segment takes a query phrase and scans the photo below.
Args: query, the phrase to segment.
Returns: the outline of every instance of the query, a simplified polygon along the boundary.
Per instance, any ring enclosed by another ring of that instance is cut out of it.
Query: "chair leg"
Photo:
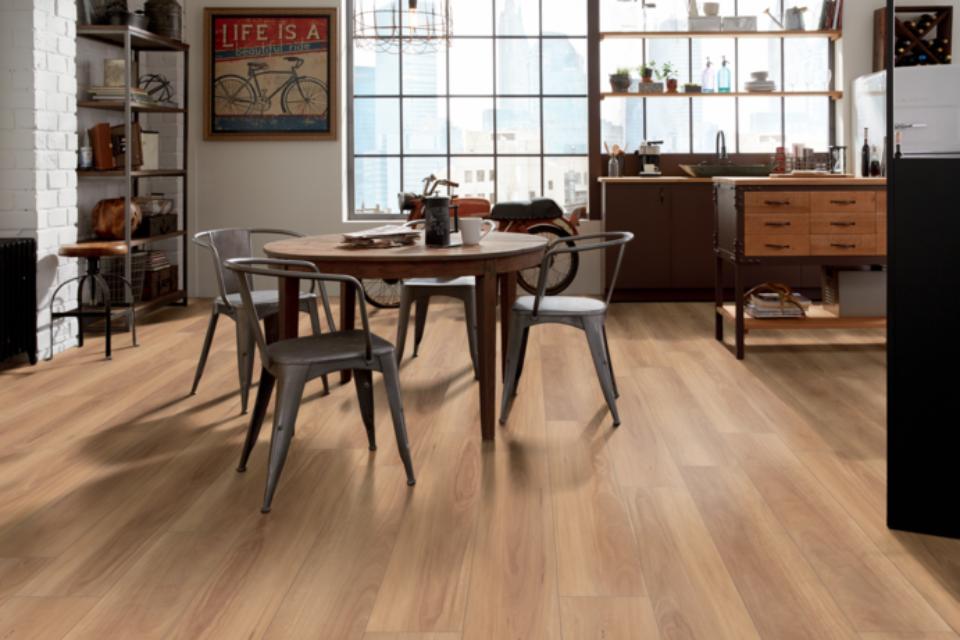
[[[319,315],[318,305],[316,298],[307,299],[307,309],[310,317],[312,330],[314,336],[319,336],[322,332]],[[329,383],[327,374],[323,374],[322,377],[324,395],[329,395]]]
[[[380,365],[386,389],[392,417],[399,453],[404,465],[407,477],[407,484],[412,486],[416,483],[411,457],[402,404],[399,379],[399,374],[394,357],[390,354],[380,358]]]
[[[518,366],[516,376],[514,392],[514,395],[516,395],[519,384],[522,374],[524,366],[529,334],[529,326],[523,329],[520,349]]]
[[[129,291],[130,295],[131,305],[128,309],[127,316],[131,326],[132,342],[134,347],[138,347],[139,345],[137,338],[136,325],[136,315],[135,311],[136,301],[133,288],[131,281],[124,277],[119,275],[117,276]]]
[[[236,319],[236,332],[238,368],[241,391],[241,404],[242,414],[247,414],[249,392],[253,370],[253,353],[255,346],[254,329],[248,325],[245,315],[242,311]]]
[[[356,390],[361,413],[368,439],[369,450],[374,452],[377,448],[376,445],[375,426],[374,401],[372,381],[372,372],[368,369],[358,369],[353,371]]]
[[[412,302],[412,293],[410,289],[401,285],[401,290],[396,343],[395,350],[398,364],[402,361],[408,329],[409,319]]]
[[[79,278],[77,301],[78,305],[77,307],[78,311],[83,312],[83,287],[88,277],[89,276],[85,274]],[[78,322],[78,347],[83,347],[84,343],[84,320],[82,316],[78,316],[77,320]]]
[[[620,397],[615,374],[612,363],[612,359],[609,347],[605,325],[604,322],[603,329],[603,340],[612,383],[614,392],[616,398]]]
[[[616,395],[612,379],[611,372],[603,337],[603,316],[584,318],[583,324],[592,357],[603,393],[613,418],[614,426],[620,426],[620,419],[616,404]]]
[[[465,320],[467,331],[468,343],[475,376],[475,379],[479,379],[479,372],[477,338],[477,326],[475,296],[475,291],[471,288],[466,294],[463,299],[465,311]]]
[[[257,442],[275,384],[275,378],[267,369],[262,369],[255,403],[237,471],[244,472],[252,450]]]
[[[528,329],[518,314],[514,314],[511,322],[509,344],[506,351],[506,357],[505,375],[501,406],[500,425],[506,424],[516,391],[519,375],[520,356],[524,335]]]
[[[98,285],[102,292],[103,300],[105,327],[105,357],[108,361],[112,359],[112,327],[111,304],[111,292],[108,284],[101,274],[95,272],[92,277],[93,297],[94,302],[96,298],[96,288]]]
[[[192,387],[190,394],[195,395],[197,391],[200,380],[203,374],[206,363],[215,333],[219,317],[219,313],[214,305],[204,339],[200,358],[198,362]]]
[[[413,355],[417,358],[419,345],[422,340],[424,333],[430,299],[427,294],[421,294],[416,301],[415,323],[414,348]]]
[[[308,372],[306,367],[284,368],[279,377],[277,399],[276,403],[266,486],[261,513],[269,513],[271,504],[293,435],[297,416]]]

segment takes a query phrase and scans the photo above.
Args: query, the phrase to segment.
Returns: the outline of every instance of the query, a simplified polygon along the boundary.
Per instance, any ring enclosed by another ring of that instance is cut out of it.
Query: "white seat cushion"
[[[404,286],[419,287],[475,287],[476,280],[474,276],[463,276],[452,278],[412,278],[403,280]]]
[[[538,311],[538,315],[584,315],[603,314],[606,309],[606,305],[603,301],[588,297],[562,296],[545,296],[541,301]],[[513,311],[519,313],[532,314],[535,300],[535,296],[521,296],[514,304]]]

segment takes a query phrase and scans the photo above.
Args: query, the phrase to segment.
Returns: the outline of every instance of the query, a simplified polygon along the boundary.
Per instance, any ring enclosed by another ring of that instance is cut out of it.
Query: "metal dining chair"
[[[252,381],[254,354],[254,335],[252,326],[248,326],[247,315],[240,311],[246,303],[240,293],[240,279],[233,273],[224,271],[223,265],[226,260],[253,257],[253,237],[258,234],[299,237],[303,235],[292,231],[272,229],[225,228],[200,232],[194,236],[194,242],[211,252],[219,291],[219,295],[213,302],[211,315],[206,332],[190,395],[196,394],[205,366],[220,315],[225,315],[236,322],[237,359],[241,391],[241,403],[242,413],[247,413],[249,393]],[[250,304],[254,305],[255,316],[261,320],[279,312],[279,292],[275,289],[252,289]],[[309,313],[314,334],[318,336],[321,332],[316,293],[312,290],[301,293],[300,310]],[[323,295],[322,300],[326,319],[331,330],[336,330],[328,299]],[[328,379],[324,377],[323,381],[325,393],[329,391]]]
[[[431,297],[448,297],[462,301],[464,308],[468,343],[475,379],[479,378],[477,347],[476,282],[474,275],[452,278],[427,277],[404,279],[401,284],[399,313],[396,346],[397,360],[399,365],[403,357],[408,329],[411,306],[416,302],[413,357],[416,357],[424,334],[429,304]],[[424,224],[424,220],[407,221],[404,226],[414,227]]]
[[[530,326],[541,324],[557,323],[575,327],[585,332],[602,391],[612,416],[614,427],[621,423],[616,404],[618,393],[609,351],[605,327],[605,318],[627,243],[633,239],[633,234],[628,232],[606,232],[559,239],[548,244],[541,266],[536,296],[524,296],[517,299],[513,307],[506,358],[504,386],[502,398],[500,424],[506,424],[522,371]],[[562,296],[545,296],[546,280],[552,260],[559,254],[611,249],[618,246],[618,253],[612,276],[606,284],[608,291],[605,300],[584,297]]]
[[[263,368],[258,396],[268,401],[275,382],[278,387],[269,457],[267,479],[262,512],[268,513],[294,432],[297,415],[306,382],[331,372],[353,370],[360,411],[366,429],[370,451],[376,450],[372,370],[382,374],[390,407],[398,449],[406,471],[408,485],[415,485],[415,480],[402,406],[398,370],[393,344],[370,332],[366,307],[360,282],[351,276],[322,274],[312,262],[261,258],[238,258],[226,261],[226,268],[238,276],[237,280],[244,303],[242,310],[255,330],[254,335]],[[358,294],[362,330],[335,331],[313,336],[287,339],[267,344],[256,315],[253,294],[248,277],[256,275],[281,278],[294,276],[319,285],[322,297],[326,299],[324,282],[331,281],[354,288]],[[238,471],[245,471],[250,454],[258,438],[264,410],[259,401],[244,444]]]

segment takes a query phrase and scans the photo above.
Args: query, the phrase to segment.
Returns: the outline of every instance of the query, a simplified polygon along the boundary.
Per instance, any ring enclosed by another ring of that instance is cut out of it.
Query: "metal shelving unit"
[[[188,126],[187,119],[189,80],[189,44],[158,35],[135,27],[120,25],[78,25],[77,37],[108,44],[123,49],[124,60],[140,63],[142,54],[150,52],[176,52],[182,54],[183,80],[179,106],[137,104],[133,99],[131,89],[135,87],[138,79],[132,76],[132,65],[126,64],[125,99],[104,101],[78,100],[77,108],[124,113],[125,140],[132,140],[132,125],[139,120],[140,114],[155,113],[179,114],[183,120],[179,126],[182,145],[181,166],[154,170],[135,170],[131,165],[133,153],[126,153],[124,167],[112,170],[77,170],[79,181],[106,179],[124,180],[123,196],[125,201],[125,242],[128,248],[124,263],[124,274],[130,280],[132,275],[132,262],[131,249],[166,240],[180,238],[178,259],[180,284],[174,292],[143,302],[133,301],[127,293],[127,304],[134,304],[138,314],[145,314],[169,304],[178,303],[183,305],[187,303],[186,284],[188,276],[188,201],[187,170]],[[181,206],[179,210],[178,231],[146,238],[132,238],[131,211],[132,199],[138,195],[138,179],[168,177],[180,179]]]

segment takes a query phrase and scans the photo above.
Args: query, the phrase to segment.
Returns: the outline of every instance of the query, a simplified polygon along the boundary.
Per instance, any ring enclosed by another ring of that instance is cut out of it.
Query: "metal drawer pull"
[[[852,205],[856,204],[857,200],[830,200],[831,205],[832,204],[839,205]]]
[[[829,223],[831,226],[844,227],[851,227],[856,226],[856,222],[852,221],[832,221]]]
[[[767,221],[769,222],[765,222],[765,226],[774,227],[787,227],[791,226],[791,222],[779,222]]]
[[[790,249],[792,245],[786,244],[776,244],[768,243],[764,245],[768,248],[781,250]]]
[[[831,243],[831,247],[841,249],[852,249],[856,248],[857,244],[847,243]]]
[[[790,200],[764,200],[764,204],[771,206],[783,206],[790,205]]]

